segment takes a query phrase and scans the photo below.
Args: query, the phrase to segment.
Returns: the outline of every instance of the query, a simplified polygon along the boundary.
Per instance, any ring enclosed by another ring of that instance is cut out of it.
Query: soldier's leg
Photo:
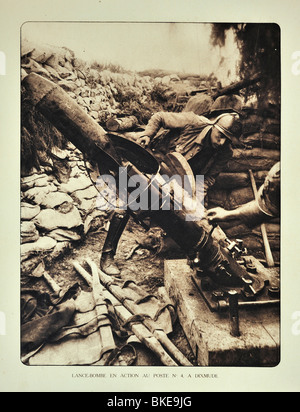
[[[110,225],[104,244],[101,255],[100,266],[103,271],[104,272],[109,275],[119,275],[120,271],[115,262],[114,259],[117,249],[119,240],[125,228],[130,216],[126,211],[122,210],[116,210],[113,215],[110,221]]]

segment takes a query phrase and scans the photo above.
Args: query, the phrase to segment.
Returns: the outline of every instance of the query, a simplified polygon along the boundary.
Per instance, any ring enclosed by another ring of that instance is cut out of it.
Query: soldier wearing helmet
[[[211,110],[209,118],[190,112],[173,113],[167,112],[158,112],[152,116],[143,134],[140,138],[139,143],[145,146],[150,146],[154,151],[162,146],[164,153],[170,153],[175,151],[183,155],[190,165],[193,171],[194,175],[204,175],[204,195],[214,183],[216,178],[225,168],[232,156],[232,141],[239,138],[242,132],[242,125],[240,119],[240,115],[233,111],[220,113]],[[161,128],[168,130],[161,133]],[[164,144],[161,145],[163,139]]]
[[[235,139],[240,137],[242,130],[239,112],[230,108],[227,112],[223,102],[219,107],[217,100],[207,116],[207,117],[191,112],[172,113],[168,112],[158,112],[151,117],[143,133],[139,138],[138,143],[146,147],[150,147],[159,161],[164,162],[164,155],[173,152],[180,153],[188,162],[195,176],[204,175],[204,197],[215,181],[220,172],[224,170],[232,155],[231,143]],[[119,275],[119,270],[114,259],[120,237],[129,219],[129,214],[125,211],[116,210],[110,222],[110,228],[103,247],[100,263],[102,270],[110,275]]]

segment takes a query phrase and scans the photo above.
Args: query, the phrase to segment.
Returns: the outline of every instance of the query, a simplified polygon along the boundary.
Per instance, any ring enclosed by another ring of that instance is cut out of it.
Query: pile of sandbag
[[[51,259],[59,256],[68,249],[76,242],[81,240],[91,229],[99,228],[104,224],[106,213],[96,208],[99,193],[87,171],[91,166],[86,164],[79,150],[70,144],[66,150],[53,149],[53,158],[49,158],[49,166],[42,167],[40,171],[33,169],[31,174],[21,178],[21,260],[23,273],[33,270],[43,258]],[[58,170],[55,166],[55,159],[64,165],[68,172],[58,174]]]
[[[142,112],[141,117],[144,121],[148,121],[144,117],[150,118],[153,111],[164,110],[164,105],[168,99],[173,99],[175,107],[179,97],[187,96],[194,87],[193,82],[186,79],[181,81],[177,75],[154,77],[133,72],[125,72],[122,68],[106,66],[96,62],[90,64],[76,57],[73,51],[65,47],[58,47],[22,39],[21,48],[21,75],[22,79],[32,72],[36,73],[56,83],[64,89],[91,117],[104,126],[109,118],[135,114]]]
[[[56,83],[60,86],[94,119],[98,122],[104,124],[110,117],[123,114],[120,105],[123,101],[133,100],[143,106],[149,99],[149,95],[154,85],[154,80],[149,76],[140,76],[135,73],[119,73],[111,71],[107,69],[96,68],[81,59],[76,58],[74,52],[64,47],[57,47],[38,44],[22,39],[21,62],[21,71],[22,79],[28,74],[32,72],[36,73]]]

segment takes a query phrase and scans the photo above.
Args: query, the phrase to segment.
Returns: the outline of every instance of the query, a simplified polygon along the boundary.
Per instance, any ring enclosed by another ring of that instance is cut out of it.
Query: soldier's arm
[[[199,121],[199,116],[191,112],[176,113],[166,112],[158,112],[152,116],[149,121],[142,136],[141,137],[140,141],[145,143],[146,147],[148,145],[152,137],[154,137],[161,128],[168,129],[178,129],[183,128],[188,125],[199,125],[200,119]]]

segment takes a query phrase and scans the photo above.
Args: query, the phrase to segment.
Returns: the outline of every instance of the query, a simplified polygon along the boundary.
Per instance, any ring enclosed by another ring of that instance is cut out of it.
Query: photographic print
[[[21,28],[20,71],[21,75],[20,262],[21,271],[20,288],[21,307],[20,330],[21,362],[27,366],[128,366],[129,374],[132,366],[231,367],[275,368],[280,362],[280,232],[281,82],[281,28],[273,23],[63,22],[25,22]]]

